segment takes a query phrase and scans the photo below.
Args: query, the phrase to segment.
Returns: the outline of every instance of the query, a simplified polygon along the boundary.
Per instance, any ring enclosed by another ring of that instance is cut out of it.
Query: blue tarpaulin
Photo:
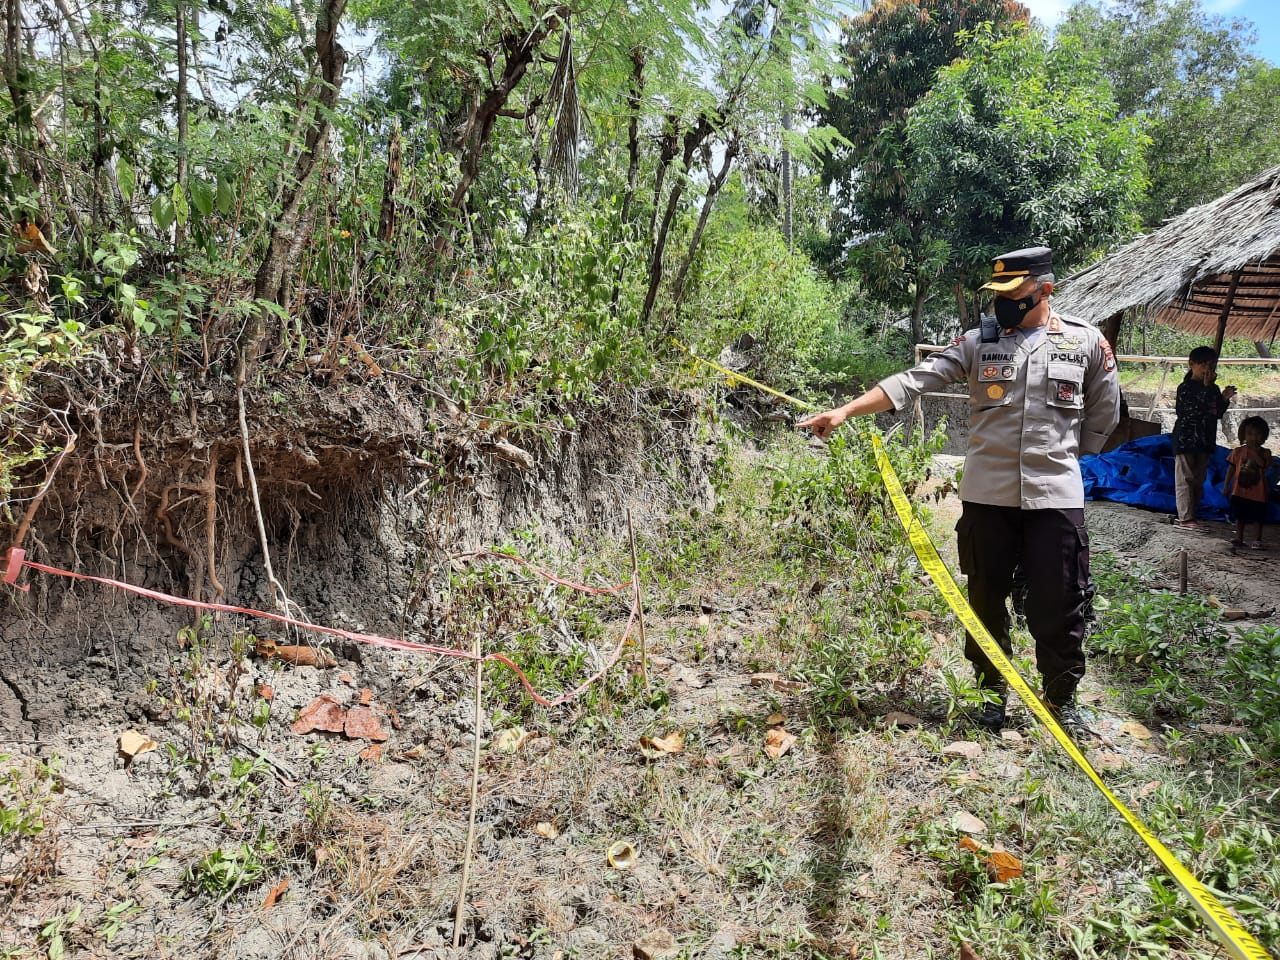
[[[1125,503],[1176,514],[1174,479],[1174,457],[1171,434],[1160,434],[1131,440],[1104,454],[1082,457],[1081,464],[1085,497]],[[1228,448],[1218,446],[1210,460],[1198,515],[1200,519],[1229,519],[1229,502],[1222,490],[1227,471]],[[1268,508],[1268,523],[1280,522],[1280,503],[1272,502]]]

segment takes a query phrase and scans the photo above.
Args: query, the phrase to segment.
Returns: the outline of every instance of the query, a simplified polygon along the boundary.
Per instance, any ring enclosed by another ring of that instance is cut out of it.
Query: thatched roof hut
[[[1215,338],[1219,349],[1224,335],[1270,342],[1280,329],[1280,166],[1273,167],[1248,183],[1211,202],[1189,210],[1063,281],[1054,298],[1055,309],[1097,322],[1114,342],[1125,312],[1138,309],[1162,323]]]

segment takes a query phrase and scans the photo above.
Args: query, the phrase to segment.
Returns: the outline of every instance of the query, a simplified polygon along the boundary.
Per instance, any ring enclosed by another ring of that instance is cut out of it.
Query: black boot
[[[999,733],[1006,721],[1006,704],[1002,696],[998,701],[985,702],[976,721],[978,725],[993,733]]]
[[[1083,715],[1075,703],[1074,695],[1060,704],[1046,703],[1056,720],[1072,739],[1078,742],[1087,739],[1098,739],[1098,734],[1089,727]]]
[[[975,720],[978,725],[993,733],[998,733],[1003,727],[1006,721],[1006,690],[1004,686],[983,688],[985,694],[993,694],[994,698],[983,703],[981,710]]]

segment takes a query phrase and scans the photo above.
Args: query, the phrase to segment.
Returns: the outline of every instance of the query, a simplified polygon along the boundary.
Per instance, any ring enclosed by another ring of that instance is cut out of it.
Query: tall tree
[[[831,185],[836,203],[832,226],[833,239],[845,249],[852,249],[867,267],[863,275],[869,289],[891,302],[910,304],[913,340],[922,340],[924,304],[946,252],[931,228],[935,225],[930,208],[913,194],[913,172],[917,159],[905,132],[910,111],[933,86],[937,71],[961,55],[968,33],[985,23],[1000,36],[1029,21],[1029,10],[1014,0],[880,0],[864,13],[846,21],[840,50],[848,70],[848,82],[831,90],[828,105],[819,115],[843,135],[849,145],[834,152],[824,168],[824,180]]]
[[[980,30],[964,58],[941,70],[933,87],[912,112],[907,125],[907,141],[915,161],[910,182],[914,198],[930,215],[930,231],[947,244],[946,277],[972,292],[986,275],[991,258],[1012,247],[1040,244],[1052,246],[1060,273],[1133,234],[1144,182],[1138,122],[1119,118],[1105,80],[1070,40],[1050,46],[1040,31],[1020,30],[1004,37]]]
[[[336,38],[347,0],[324,0],[316,16],[314,46],[318,75],[312,81],[311,110],[305,113],[307,124],[302,146],[296,158],[292,179],[287,185],[279,214],[271,229],[266,252],[255,276],[255,297],[285,305],[291,284],[291,274],[296,265],[299,216],[309,182],[327,144],[335,107],[341,92],[348,55]],[[247,331],[245,351],[247,357],[254,356],[264,331],[260,319]]]
[[[1267,85],[1257,81],[1267,68],[1251,54],[1255,34],[1249,22],[1207,14],[1198,0],[1119,0],[1104,5],[1096,0],[1082,0],[1070,8],[1057,30],[1058,38],[1073,38],[1086,53],[1097,58],[1112,84],[1121,116],[1142,117],[1150,138],[1147,160],[1151,183],[1142,211],[1144,224],[1153,227],[1193,205],[1211,199],[1276,162],[1276,154],[1266,148],[1279,137],[1274,102],[1266,99]]]

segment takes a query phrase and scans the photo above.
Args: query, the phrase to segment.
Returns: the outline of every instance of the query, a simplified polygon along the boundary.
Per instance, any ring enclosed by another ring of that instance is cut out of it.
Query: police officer
[[[1021,562],[1027,581],[1026,623],[1033,637],[1045,701],[1073,737],[1090,733],[1075,705],[1075,690],[1086,669],[1083,645],[1090,569],[1079,454],[1099,452],[1118,421],[1120,400],[1116,362],[1110,345],[1097,329],[1085,321],[1054,312],[1049,299],[1054,285],[1052,253],[1046,246],[1016,250],[994,259],[992,277],[982,288],[995,292],[994,314],[915,368],[891,377],[842,406],[798,422],[825,440],[848,417],[903,409],[918,396],[952,382],[967,381],[969,396],[969,440],[960,492],[963,509],[957,527],[960,569],[967,575],[970,605],[1006,654],[1011,651],[1007,600],[1015,567]],[[1005,683],[968,633],[964,654],[973,664],[980,686],[992,692],[977,722],[995,732],[1005,724]]]

